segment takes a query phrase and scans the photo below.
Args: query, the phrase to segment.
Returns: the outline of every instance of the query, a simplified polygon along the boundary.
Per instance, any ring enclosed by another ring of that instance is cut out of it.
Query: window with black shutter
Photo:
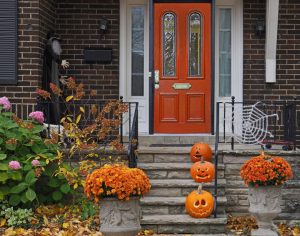
[[[17,0],[0,0],[0,84],[17,84],[17,26],[18,22],[17,15]]]

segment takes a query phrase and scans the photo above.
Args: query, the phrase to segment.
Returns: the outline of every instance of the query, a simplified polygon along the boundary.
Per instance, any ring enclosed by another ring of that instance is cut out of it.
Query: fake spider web
[[[236,141],[242,144],[261,144],[267,137],[270,138],[274,137],[271,132],[268,131],[269,123],[269,118],[274,117],[278,118],[278,114],[273,114],[269,115],[262,111],[257,106],[260,102],[255,103],[257,104],[244,106],[243,105],[241,113],[242,118],[240,122],[235,122],[235,133],[232,135]]]

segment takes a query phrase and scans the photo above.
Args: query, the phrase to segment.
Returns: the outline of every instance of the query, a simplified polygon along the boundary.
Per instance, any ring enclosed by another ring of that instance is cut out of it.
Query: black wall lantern
[[[265,33],[265,23],[264,19],[260,18],[256,21],[255,28],[255,32],[257,36],[261,38]]]
[[[99,24],[100,28],[100,32],[102,33],[105,33],[107,31],[108,25],[108,20],[103,18],[101,19],[100,20],[100,26]]]

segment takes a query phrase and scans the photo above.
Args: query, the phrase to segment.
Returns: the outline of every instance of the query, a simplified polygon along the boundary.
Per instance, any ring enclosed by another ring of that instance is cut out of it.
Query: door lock
[[[155,89],[159,89],[159,70],[155,70],[154,77],[154,87]]]

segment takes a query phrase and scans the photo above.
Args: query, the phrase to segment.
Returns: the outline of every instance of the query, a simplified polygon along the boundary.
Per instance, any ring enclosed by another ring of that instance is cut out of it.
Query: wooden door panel
[[[211,58],[211,5],[208,3],[157,3],[154,8],[155,12],[154,21],[154,66],[156,71],[159,71],[159,87],[156,87],[154,97],[154,132],[159,133],[209,133],[211,130]]]
[[[188,94],[187,93],[185,101],[186,100],[187,113],[187,117],[186,121],[189,122],[201,122],[201,123],[205,122],[205,94]]]
[[[178,94],[160,94],[160,104],[159,108],[160,108],[159,112],[160,122],[172,122],[172,123],[180,121],[179,120],[179,111],[178,106],[179,108],[179,99]]]

